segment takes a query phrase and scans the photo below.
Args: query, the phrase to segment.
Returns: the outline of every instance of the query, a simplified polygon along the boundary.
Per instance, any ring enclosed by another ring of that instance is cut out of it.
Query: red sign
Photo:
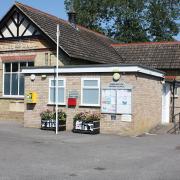
[[[68,98],[68,106],[76,106],[77,102],[76,98]]]

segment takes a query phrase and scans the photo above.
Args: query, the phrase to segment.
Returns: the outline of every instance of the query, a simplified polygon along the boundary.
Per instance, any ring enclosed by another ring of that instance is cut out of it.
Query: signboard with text
[[[114,84],[116,83],[110,83],[109,87],[105,89],[102,89],[101,100],[101,111],[102,113],[117,114],[131,114],[132,112],[131,108],[132,106],[131,102],[132,96],[132,86],[124,84],[125,83],[120,83]]]
[[[108,89],[104,89],[103,91],[102,89],[102,93],[101,108],[101,112],[104,113],[116,113],[116,91],[114,90]]]
[[[131,90],[129,89],[124,89],[122,90],[117,90],[117,100],[116,98],[117,104],[117,108],[116,112],[119,114],[131,114]]]

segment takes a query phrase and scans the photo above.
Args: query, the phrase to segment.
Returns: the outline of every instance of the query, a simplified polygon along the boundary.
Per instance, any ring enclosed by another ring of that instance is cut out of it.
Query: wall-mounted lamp
[[[165,84],[165,80],[163,80],[165,79],[161,80],[161,84]]]
[[[33,81],[34,81],[36,77],[35,74],[31,74],[30,78],[32,82]]]
[[[118,81],[120,78],[120,74],[118,73],[114,73],[113,75],[113,79],[114,81]]]
[[[48,75],[45,74],[41,75],[42,80],[43,79],[46,79],[48,77],[46,76]]]

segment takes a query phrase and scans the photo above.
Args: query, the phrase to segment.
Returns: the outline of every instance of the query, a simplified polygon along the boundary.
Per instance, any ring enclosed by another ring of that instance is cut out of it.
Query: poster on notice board
[[[132,99],[131,91],[132,93],[131,89],[104,89],[102,90],[101,107],[101,112],[103,113],[120,114],[131,114],[131,97]]]
[[[101,112],[104,113],[116,113],[116,90],[110,89],[103,89],[102,92],[101,107]]]
[[[117,106],[117,114],[131,114],[131,90],[129,89],[123,89],[121,90],[117,90],[117,100],[116,98],[117,104],[116,102]]]

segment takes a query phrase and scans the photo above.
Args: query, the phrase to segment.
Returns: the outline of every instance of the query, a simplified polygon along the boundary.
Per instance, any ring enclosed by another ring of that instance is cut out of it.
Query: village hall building
[[[172,81],[178,81],[180,65],[180,42],[123,44],[117,44],[111,39],[99,33],[90,30],[76,24],[76,14],[73,12],[69,12],[69,21],[66,21],[31,7],[17,2],[11,8],[0,21],[0,109],[0,119],[16,120],[22,122],[25,127],[34,127],[39,128],[41,123],[40,113],[46,109],[55,110],[55,78],[56,70],[55,68],[57,56],[56,51],[57,41],[56,34],[58,23],[60,27],[59,54],[59,75],[58,84],[59,100],[58,98],[59,108],[67,113],[66,130],[72,130],[73,124],[73,116],[79,112],[97,112],[101,114],[100,127],[101,133],[105,133],[129,135],[138,134],[148,131],[159,124],[171,123],[172,99]],[[26,101],[26,94],[34,91],[37,95],[37,100],[34,105],[29,106]],[[69,107],[67,101],[73,94],[76,99],[76,103],[74,107]],[[176,95],[175,108],[178,113],[179,101],[178,87],[176,85]]]

